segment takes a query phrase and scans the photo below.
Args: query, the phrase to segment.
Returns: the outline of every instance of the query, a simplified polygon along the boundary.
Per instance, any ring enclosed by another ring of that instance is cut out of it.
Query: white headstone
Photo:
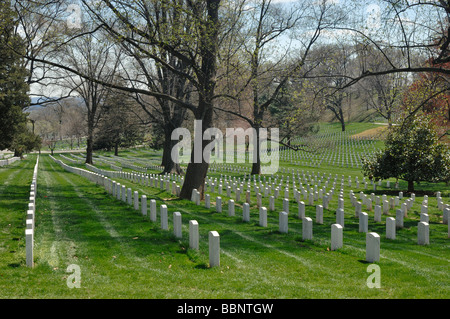
[[[262,195],[261,193],[257,193],[257,207],[261,207],[262,205]]]
[[[270,211],[274,211],[275,209],[275,198],[274,196],[270,196],[269,199],[269,209]]]
[[[339,198],[338,201],[338,208],[340,208],[344,209],[344,200],[343,198]]]
[[[163,205],[160,206],[160,210],[161,224],[161,229],[166,230],[168,230],[168,219],[167,206],[163,204]]]
[[[195,203],[196,205],[200,205],[201,196],[200,192],[196,190],[195,199]]]
[[[243,206],[243,221],[245,222],[249,222],[250,220],[250,208],[248,203],[244,203]]]
[[[308,203],[310,206],[314,205],[314,197],[313,193],[309,193],[308,199]]]
[[[129,188],[127,190],[127,201],[128,205],[132,205],[133,204],[132,201],[132,190],[133,189]]]
[[[283,211],[287,213],[289,213],[289,200],[288,198],[284,198],[283,201]]]
[[[371,232],[367,232],[366,235],[366,261],[371,263],[376,262],[380,260],[380,237],[377,233]]]
[[[357,201],[355,205],[355,217],[359,218],[359,215],[362,211],[362,203],[358,201]]]
[[[26,244],[26,263],[27,267],[34,267],[34,257],[33,252],[34,238],[34,234],[33,229],[27,229],[25,230]]]
[[[374,214],[374,221],[377,222],[381,222],[381,207],[380,205],[376,205],[375,207]],[[387,202],[386,200],[385,202]]]
[[[312,240],[313,236],[313,222],[311,218],[309,217],[305,217],[302,221],[302,239],[305,240]]]
[[[408,204],[406,203],[407,202],[403,203],[401,207],[402,207],[402,211],[404,215],[404,217],[407,217],[408,208]]]
[[[331,250],[333,251],[343,247],[343,229],[342,225],[338,224],[332,224],[331,229]]]
[[[426,213],[421,213],[420,216],[420,222],[424,222],[429,223],[429,215]]]
[[[138,191],[134,191],[134,198],[133,196],[134,202],[134,208],[135,210],[139,210],[139,198]]]
[[[260,207],[259,212],[259,225],[263,227],[267,227],[267,211],[266,207]]]
[[[342,208],[338,208],[336,212],[336,224],[338,224],[342,226],[343,228],[344,226],[344,209]]]
[[[448,220],[449,218],[450,212],[450,208],[444,208],[443,211],[443,224],[449,224]]]
[[[361,212],[359,216],[359,232],[368,232],[368,214],[364,212]]]
[[[175,212],[174,211],[173,216],[174,235],[177,238],[182,238],[182,216],[180,212]]]
[[[116,197],[119,201],[121,198],[121,190],[122,188],[120,183],[117,183],[116,186],[116,190],[115,195],[116,193]]]
[[[35,214],[33,210],[32,209],[28,209],[30,210],[27,210],[27,214],[26,218],[32,220],[32,228],[34,231],[35,225]]]
[[[198,222],[195,220],[190,220],[189,223],[189,247],[192,249],[198,250],[199,248],[199,229]]]
[[[301,200],[298,204],[298,217],[301,219],[305,218],[305,203],[302,201]]]
[[[141,198],[141,212],[143,216],[147,216],[147,199],[146,195],[142,195]]]
[[[417,232],[418,236],[418,244],[421,245],[429,245],[429,224],[426,222],[419,222],[418,224],[418,228]]]
[[[156,204],[156,200],[152,199],[150,201],[150,219],[152,222],[156,222],[157,218]]]
[[[230,199],[228,202],[228,216],[233,217],[231,216],[235,216],[235,204],[234,200]]]
[[[209,234],[209,261],[210,267],[213,267],[220,266],[220,236],[217,231],[210,231]]]
[[[283,211],[279,213],[279,229],[280,233],[288,233],[288,213]]]
[[[371,198],[367,198],[366,206],[367,210],[371,211],[372,209],[372,200]]]
[[[210,194],[205,194],[205,206],[208,210],[210,207]]]
[[[319,224],[323,224],[323,206],[321,205],[317,205],[316,208],[316,223]]]
[[[402,210],[401,209],[397,209],[396,212],[396,228],[401,229],[399,228],[403,228],[403,222],[404,214]]]
[[[450,238],[450,223],[448,223],[448,238]]]
[[[427,214],[428,212],[428,206],[426,205],[422,205],[421,208],[421,213],[423,213]]]
[[[386,200],[384,200],[383,203],[383,214],[386,215],[389,213],[389,202]]]
[[[222,201],[221,197],[216,197],[216,212],[221,213],[222,211]]]
[[[396,222],[394,218],[392,217],[387,217],[386,220],[386,238],[389,239],[393,239],[393,241],[396,237]]]
[[[121,189],[122,201],[125,202],[126,202],[127,193],[126,186],[124,185],[122,185]]]

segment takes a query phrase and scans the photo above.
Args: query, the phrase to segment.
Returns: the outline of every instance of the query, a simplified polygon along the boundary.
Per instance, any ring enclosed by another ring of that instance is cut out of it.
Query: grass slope
[[[259,226],[257,208],[252,204],[251,223],[242,223],[241,202],[236,203],[236,217],[227,217],[227,197],[222,195],[224,206],[222,214],[177,198],[163,191],[118,179],[117,181],[157,201],[157,208],[164,202],[169,209],[169,231],[161,231],[159,221],[153,223],[129,206],[113,198],[102,188],[77,175],[66,172],[47,156],[41,156],[38,178],[35,248],[35,269],[25,268],[24,228],[26,204],[34,163],[32,157],[0,172],[3,183],[0,188],[1,202],[0,298],[284,298],[449,298],[450,284],[448,265],[450,259],[447,226],[441,223],[437,209],[432,209],[435,199],[430,198],[430,246],[417,246],[417,205],[405,221],[405,228],[397,231],[397,239],[393,241],[384,238],[385,216],[382,223],[374,223],[372,212],[368,229],[381,235],[381,289],[369,289],[366,283],[369,276],[365,260],[365,233],[358,233],[358,223],[347,195],[350,188],[345,188],[346,222],[344,232],[344,247],[337,251],[330,251],[330,225],[335,223],[334,209],[324,211],[324,225],[314,224],[314,238],[310,241],[303,241],[301,235],[301,222],[296,216],[297,207],[294,201],[290,201],[289,234],[278,233],[278,212],[282,210],[281,201],[277,201],[275,212],[269,212],[269,226],[265,228]],[[208,268],[208,233],[211,229],[218,231],[221,237],[221,267]],[[188,250],[188,222],[192,219],[198,220],[200,231],[200,251]],[[79,265],[81,270],[81,289],[69,289],[66,284],[70,274],[66,270],[69,264]],[[172,234],[172,213],[180,211],[183,217],[183,240],[178,240]],[[307,206],[306,215],[315,220],[315,207]],[[338,173],[350,175],[357,170],[344,170]],[[337,206],[337,196],[334,196],[330,209]],[[212,208],[217,195],[212,193]],[[268,207],[268,198],[262,202]]]

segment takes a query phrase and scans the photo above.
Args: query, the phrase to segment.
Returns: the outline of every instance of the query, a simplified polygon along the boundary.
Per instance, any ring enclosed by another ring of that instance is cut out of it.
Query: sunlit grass
[[[268,227],[259,226],[255,194],[251,198],[251,220],[247,223],[242,221],[242,204],[245,199],[245,193],[236,204],[236,217],[227,216],[227,192],[211,194],[211,209],[180,199],[162,190],[133,183],[124,179],[114,180],[157,201],[158,219],[152,222],[130,206],[114,198],[101,187],[77,175],[65,171],[45,154],[40,159],[37,202],[35,248],[35,269],[27,268],[25,264],[25,215],[35,157],[14,164],[10,167],[0,169],[0,298],[212,298],[406,298],[450,298],[450,277],[448,266],[450,258],[447,225],[442,224],[442,212],[437,209],[436,197],[429,195],[430,246],[417,246],[417,226],[423,195],[419,192],[402,229],[397,230],[397,240],[385,239],[385,218],[396,214],[392,209],[380,224],[373,221],[373,211],[369,213],[369,229],[381,235],[381,258],[378,263],[381,271],[381,289],[367,288],[368,265],[365,259],[365,233],[358,233],[358,222],[349,198],[350,188],[358,195],[361,190],[368,194],[394,196],[407,185],[400,182],[399,189],[387,189],[384,184],[374,192],[370,184],[368,189],[347,186],[348,176],[363,178],[359,169],[328,167],[316,168],[283,164],[300,172],[324,172],[332,177],[344,175],[345,224],[344,233],[344,247],[336,251],[330,251],[330,226],[334,223],[338,196],[337,190],[328,210],[324,210],[324,222],[321,226],[314,222],[313,239],[304,241],[302,237],[302,222],[297,216],[297,205],[291,193],[289,212],[289,233],[281,234],[278,229],[278,214],[282,209],[281,195],[275,203],[275,211],[268,213]],[[208,233],[211,229],[218,231],[221,237],[221,267],[209,268]],[[189,248],[188,220],[198,220],[200,232],[200,249],[196,251]],[[70,264],[80,265],[81,274],[81,289],[71,289],[66,285],[70,274],[66,270]],[[421,184],[416,187],[431,193],[441,190],[445,203],[449,202],[449,191],[444,184]],[[173,236],[172,213],[180,211],[183,219],[182,240]],[[121,152],[120,157],[151,158],[156,161],[158,155],[144,150],[137,150],[132,152]],[[160,230],[159,207],[164,203],[168,207],[169,231]],[[222,197],[223,213],[217,213],[214,206],[217,195]],[[315,220],[315,206],[306,206],[306,215]],[[217,171],[209,175],[215,177],[229,173]],[[109,165],[98,163],[97,167],[110,170]],[[263,206],[269,207],[268,198],[263,198]],[[243,174],[230,173],[230,175],[243,178]],[[86,168],[85,165],[70,165]]]

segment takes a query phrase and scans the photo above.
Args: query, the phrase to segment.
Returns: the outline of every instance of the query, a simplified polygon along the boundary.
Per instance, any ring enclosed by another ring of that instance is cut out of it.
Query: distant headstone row
[[[140,211],[143,216],[147,216],[147,196],[143,195],[139,198],[139,193],[115,181],[110,178],[95,172],[69,166],[60,160],[55,159],[54,157],[50,156],[55,162],[62,166],[65,170],[87,178],[92,181],[102,186],[115,198],[133,206],[135,210]],[[217,231],[209,231],[209,262],[211,267],[220,266],[220,236]],[[199,241],[198,222],[194,220],[189,220],[189,241],[191,249],[199,249]],[[180,212],[173,212],[173,222],[174,236],[177,238],[182,238],[181,225],[182,227],[182,217]],[[167,205],[160,205],[160,218],[162,230],[168,230],[168,216]],[[156,222],[157,218],[156,200],[150,199],[150,211],[149,218],[151,222]],[[130,181],[137,182],[135,174],[128,174],[121,172],[112,172],[119,173],[121,178],[129,179]],[[145,179],[140,180],[142,183]],[[147,176],[147,182],[149,180]]]
[[[38,170],[39,160],[39,154],[34,168],[32,181],[30,189],[30,194],[28,207],[26,219],[26,228],[25,232],[26,242],[26,265],[31,268],[34,267],[34,255],[33,253],[34,241],[35,221],[36,207],[37,181]]]
[[[19,158],[21,157],[11,157],[13,158],[9,158],[0,160],[0,167],[4,166],[9,165],[21,159]]]
[[[362,211],[363,204],[370,212],[372,208],[372,200],[375,204],[374,221],[381,221],[381,213],[400,204],[399,200],[403,198],[403,193],[399,191],[399,195],[388,202],[385,194],[380,198],[376,196],[360,193],[361,202],[357,201],[355,194],[351,190],[350,198],[355,210],[355,217],[359,219],[359,232],[366,232],[366,261],[379,261],[379,235],[368,230],[368,214]],[[183,183],[182,177],[167,175],[149,176],[148,174],[104,171],[93,167],[88,167],[97,171],[95,180],[99,183],[103,179],[103,184],[112,195],[132,205],[131,190],[99,174],[103,173],[127,179],[133,182],[153,187],[158,187],[175,195],[179,194],[180,187],[174,179]],[[328,209],[328,203],[334,192],[325,193],[322,189],[315,190],[313,195],[308,196],[314,188],[308,186],[302,191],[293,192],[298,206],[298,216],[303,221],[302,229],[304,241],[312,239],[312,219],[305,216],[305,203],[300,200],[300,193],[304,195],[306,200],[314,199],[310,205],[315,205],[314,201],[322,198],[322,205],[316,205],[316,224],[323,224],[323,209]],[[264,187],[259,176],[259,187],[253,175],[254,186],[250,187],[250,178],[247,183],[246,200],[243,204],[242,217],[245,222],[250,220],[249,210],[250,194],[253,188],[256,194],[259,211],[259,225],[267,228],[267,209],[262,206],[262,195],[259,189],[272,190],[263,192],[264,196],[274,193],[278,197],[279,189],[272,187]],[[331,234],[332,250],[342,248],[344,222],[343,191],[344,177],[342,176],[335,224],[331,225]],[[407,210],[415,199],[415,195],[413,193],[396,212],[396,218],[390,217],[386,218],[386,239],[395,239],[395,230],[403,227],[403,219],[406,215]],[[216,187],[220,195],[225,184],[227,198],[231,196],[232,191],[236,193],[236,201],[240,201],[240,190],[244,182],[239,183],[240,178],[236,179],[230,177],[221,182],[217,186],[217,180],[209,179],[205,182],[205,191],[209,187],[213,193]],[[427,214],[423,211],[418,227],[417,243],[421,245],[429,245],[429,227]],[[289,198],[283,198],[283,211],[279,213],[279,229],[282,234],[288,232]],[[444,223],[448,223],[448,216],[450,209],[448,205],[444,205],[439,191],[436,196],[439,208],[443,210]],[[161,205],[161,229],[168,229],[167,220],[167,208]],[[179,236],[181,216],[178,211],[173,217],[175,236]],[[228,199],[228,216],[236,216],[234,199]],[[156,221],[156,201],[153,205],[152,200],[150,204],[150,220]],[[200,194],[197,190],[193,190],[191,200],[200,206]],[[222,198],[217,195],[215,208],[217,212],[222,212]],[[211,208],[211,194],[205,194],[205,208]],[[138,210],[139,205],[138,194],[134,194],[134,207]],[[270,196],[269,210],[273,211],[275,196]],[[141,200],[142,210],[147,209],[146,198]],[[425,197],[422,207],[428,204],[428,197]],[[311,176],[302,182],[312,182]],[[333,190],[337,180],[337,175],[333,184]],[[323,183],[322,176],[318,182]],[[349,176],[349,186],[351,186],[351,181]]]

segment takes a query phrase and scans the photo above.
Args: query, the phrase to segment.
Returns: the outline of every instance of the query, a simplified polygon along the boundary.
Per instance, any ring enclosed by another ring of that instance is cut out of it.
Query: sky
[[[349,12],[349,16],[355,19],[359,20],[360,26],[365,29],[366,32],[371,33],[371,36],[377,36],[382,37],[384,34],[380,28],[382,24],[381,19],[383,8],[381,7],[383,2],[379,0],[362,0],[358,1],[354,0],[328,0],[327,3],[336,6],[336,8],[344,8],[348,5],[357,3],[352,12]],[[332,41],[338,37],[342,37],[346,35],[352,35],[351,32],[344,30],[324,30],[321,35],[322,41]],[[75,6],[69,7],[67,22],[68,26],[76,24],[83,21],[79,17],[80,11],[75,4]],[[272,0],[272,4],[279,4],[285,6],[295,5],[300,0]],[[303,31],[304,33],[299,32],[299,38],[308,38],[308,31]],[[37,86],[33,86],[31,89],[31,94],[35,94],[40,91]],[[317,4],[322,3],[322,0],[311,0],[316,2]],[[286,37],[283,41],[287,44],[290,39]],[[52,89],[52,97],[56,93],[54,88]],[[43,94],[51,94],[48,91]]]

